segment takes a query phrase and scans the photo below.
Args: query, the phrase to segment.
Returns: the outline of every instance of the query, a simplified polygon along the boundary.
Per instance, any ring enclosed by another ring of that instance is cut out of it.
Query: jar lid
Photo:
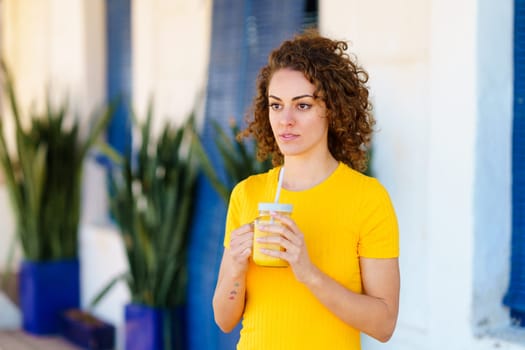
[[[294,205],[290,204],[274,203],[268,202],[270,203],[259,203],[258,208],[259,211],[267,211],[282,212],[291,213]]]

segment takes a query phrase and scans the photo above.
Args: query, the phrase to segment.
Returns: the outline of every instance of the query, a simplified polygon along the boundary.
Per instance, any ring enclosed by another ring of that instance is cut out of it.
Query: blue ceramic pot
[[[152,308],[148,306],[137,304],[127,304],[125,308],[125,321],[126,325],[125,344],[125,350],[186,350],[186,307],[179,307],[175,309]]]
[[[78,308],[80,303],[80,280],[79,263],[77,259],[70,260],[66,260],[47,262],[40,262],[22,261],[21,268],[19,274],[19,298],[22,315],[22,326],[25,331],[38,335],[54,334],[60,332],[61,316],[65,310],[73,308]]]

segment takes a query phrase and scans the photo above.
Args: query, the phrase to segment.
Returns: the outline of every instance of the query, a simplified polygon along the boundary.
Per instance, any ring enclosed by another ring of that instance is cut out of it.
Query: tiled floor
[[[62,338],[58,337],[38,336],[34,336],[24,332],[11,330],[7,331],[3,329],[0,333],[0,350],[77,350],[81,349],[73,345]]]

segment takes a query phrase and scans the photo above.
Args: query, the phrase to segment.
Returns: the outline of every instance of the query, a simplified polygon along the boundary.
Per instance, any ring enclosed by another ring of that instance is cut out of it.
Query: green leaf
[[[129,272],[127,271],[116,276],[109,280],[109,282],[97,293],[93,299],[89,304],[88,308],[91,309],[95,307],[109,292],[118,282],[122,281],[126,281],[129,277]]]
[[[92,147],[95,143],[97,139],[107,127],[114,115],[118,101],[115,101],[103,110],[102,116],[97,121],[95,125],[92,129],[86,140],[80,149],[79,156],[79,160],[82,161],[85,157],[87,153]]]
[[[217,175],[215,170],[201,142],[199,137],[195,134],[192,140],[196,155],[200,159],[202,169],[205,174],[213,187],[221,197],[226,204],[229,200],[230,192],[226,186],[222,183]]]
[[[221,157],[227,176],[227,180],[223,183],[218,177],[200,140],[195,141],[198,156],[202,163],[202,167],[205,174],[214,188],[220,195],[227,204],[233,186],[250,175],[263,172],[269,170],[272,166],[271,161],[259,162],[256,156],[256,148],[236,139],[236,137],[239,133],[239,128],[234,122],[230,123],[229,130],[229,135],[216,120],[211,122],[215,130],[215,144]]]
[[[0,116],[0,160],[3,170],[9,195],[14,208],[15,215],[17,216],[17,223],[21,218],[21,214],[24,208],[22,194],[16,178],[15,170],[16,166],[10,156],[8,151],[7,144],[5,140],[3,127],[2,116]]]

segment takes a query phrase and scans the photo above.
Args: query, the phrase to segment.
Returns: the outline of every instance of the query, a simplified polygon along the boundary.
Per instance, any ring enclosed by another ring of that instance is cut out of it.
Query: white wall
[[[512,1],[494,2],[486,0],[405,0],[387,1],[376,0],[320,1],[320,25],[322,33],[352,41],[351,51],[355,52],[371,75],[370,82],[379,131],[375,137],[373,168],[391,194],[398,215],[401,237],[401,253],[400,260],[402,279],[399,322],[394,336],[389,344],[384,345],[364,336],[364,349],[487,349],[497,347],[507,349],[525,349],[524,331],[516,331],[508,328],[508,312],[500,303],[507,285],[510,231],[510,164]]]

